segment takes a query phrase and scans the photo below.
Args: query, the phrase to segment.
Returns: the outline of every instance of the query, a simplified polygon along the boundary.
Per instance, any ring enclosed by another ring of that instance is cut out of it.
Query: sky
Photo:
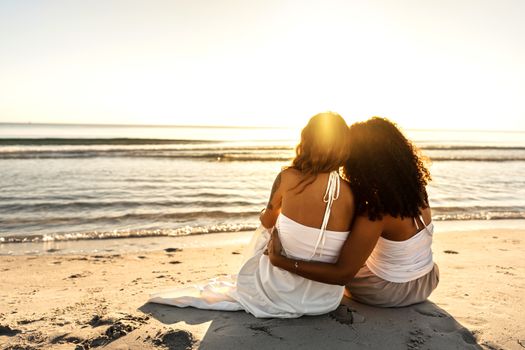
[[[389,0],[352,1],[220,0],[159,1],[73,0],[36,1],[0,0],[0,122],[204,125],[295,126],[304,125],[310,116],[322,111],[331,110],[340,113],[349,123],[376,115],[389,118],[406,128],[525,130],[525,0]]]

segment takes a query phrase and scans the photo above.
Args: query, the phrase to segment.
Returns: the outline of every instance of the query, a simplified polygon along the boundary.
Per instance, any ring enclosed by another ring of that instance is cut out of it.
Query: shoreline
[[[149,293],[159,289],[184,287],[219,275],[236,273],[243,259],[242,254],[245,242],[232,240],[216,239],[213,246],[187,243],[183,248],[181,240],[174,240],[165,248],[159,246],[157,251],[98,254],[63,254],[0,256],[0,349],[15,345],[31,349],[82,349],[102,347],[106,349],[161,349],[165,348],[212,349],[315,349],[319,348],[372,349],[522,349],[525,344],[525,316],[518,305],[523,305],[525,292],[525,262],[523,258],[525,229],[493,229],[489,230],[453,231],[434,235],[434,258],[440,269],[440,283],[427,302],[409,307],[393,309],[376,308],[350,301],[346,301],[365,321],[349,325],[339,323],[328,315],[290,319],[258,319],[244,312],[220,312],[146,304]],[[243,233],[248,241],[250,233]]]
[[[183,248],[207,247],[212,248],[232,244],[245,244],[250,240],[252,231],[238,231],[234,232],[205,233],[175,236],[155,236],[120,238],[93,239],[56,241],[11,243],[0,242],[0,256],[39,255],[97,254],[114,254],[140,252],[152,252],[161,250],[175,244]],[[513,220],[478,220],[434,221],[435,229],[435,235],[441,235],[453,232],[474,231],[509,230],[517,230],[525,228],[525,220],[517,219]]]
[[[238,244],[247,244],[253,231],[239,231],[237,232],[198,234],[179,236],[133,237],[121,238],[93,239],[62,241],[30,242],[18,243],[0,243],[0,256],[22,256],[26,255],[41,256],[51,255],[104,254],[152,252],[160,251],[173,245],[183,248],[210,248]]]

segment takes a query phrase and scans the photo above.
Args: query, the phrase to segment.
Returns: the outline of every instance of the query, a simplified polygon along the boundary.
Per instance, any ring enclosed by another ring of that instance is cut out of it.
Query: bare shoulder
[[[352,191],[352,187],[350,187],[350,182],[342,178],[341,179],[341,192],[342,192],[349,196],[352,200],[353,202],[354,198],[354,194]]]
[[[285,167],[281,172],[282,176],[291,177],[301,177],[302,175],[302,173],[298,170],[294,168],[290,167]]]
[[[424,220],[427,225],[432,221],[432,216],[431,209],[430,207],[426,207],[428,208],[421,209],[421,214]]]
[[[292,188],[295,186],[300,182],[303,177],[303,175],[299,170],[289,167],[282,170],[279,175],[281,178],[281,182],[285,190],[286,189]]]
[[[352,191],[350,185],[350,183],[346,180],[342,178],[341,177],[340,184],[341,191],[344,191],[352,195],[353,198]]]
[[[354,196],[350,185],[348,181],[343,179],[341,179],[340,184],[340,194],[344,199],[347,204],[353,208],[354,204]]]

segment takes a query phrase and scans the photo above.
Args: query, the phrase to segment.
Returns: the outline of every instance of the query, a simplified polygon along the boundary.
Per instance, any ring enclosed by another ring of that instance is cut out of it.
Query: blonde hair
[[[317,174],[338,170],[345,162],[347,157],[348,139],[348,126],[345,121],[339,114],[332,112],[323,112],[312,117],[302,131],[300,143],[296,147],[296,155],[292,162],[291,168],[298,170],[306,177],[301,183],[312,176],[314,178],[304,186],[303,189],[312,182],[314,181]]]

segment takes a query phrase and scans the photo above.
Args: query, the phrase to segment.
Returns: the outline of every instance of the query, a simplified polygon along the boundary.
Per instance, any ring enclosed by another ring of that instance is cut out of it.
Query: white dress
[[[306,279],[282,269],[273,266],[263,253],[269,238],[269,232],[261,226],[256,231],[247,249],[249,255],[236,275],[217,277],[202,285],[195,285],[191,287],[174,289],[152,294],[149,302],[185,307],[190,306],[203,309],[232,311],[243,310],[261,318],[293,318],[305,315],[317,315],[326,313],[337,308],[343,296],[344,286],[326,284]],[[276,222],[284,253],[291,258],[299,260],[309,260],[333,263],[337,260],[341,247],[350,232],[328,231],[326,229],[333,200],[337,199],[339,191],[339,175],[332,171],[324,199],[327,205],[321,229],[305,226],[292,220],[281,213]]]

